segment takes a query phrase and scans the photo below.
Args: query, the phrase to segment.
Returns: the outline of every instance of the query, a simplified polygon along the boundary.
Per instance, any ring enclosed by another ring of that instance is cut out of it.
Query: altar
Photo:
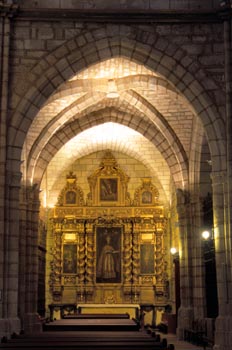
[[[140,305],[138,304],[86,304],[82,303],[84,304],[78,304],[77,307],[78,313],[85,314],[129,314],[130,318],[134,318],[138,319],[139,318],[140,310]]]

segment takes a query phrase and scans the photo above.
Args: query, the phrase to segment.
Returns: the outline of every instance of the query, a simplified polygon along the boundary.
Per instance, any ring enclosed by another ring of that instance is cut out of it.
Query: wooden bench
[[[204,334],[204,331],[192,329],[184,329],[184,340],[191,343],[195,345],[202,345],[202,338]]]
[[[87,350],[101,349],[104,350],[163,350],[167,350],[167,340],[157,341],[151,336],[144,332],[133,331],[131,332],[114,332],[49,332],[19,335],[14,334],[14,336],[6,342],[0,344],[0,349],[23,349],[27,350],[32,349],[43,350],[41,349],[50,350],[66,350],[70,349]]]
[[[140,340],[142,341],[134,340],[116,340],[118,341],[112,340],[92,340],[86,341],[88,340],[81,341],[67,342],[67,340],[60,341],[54,340],[49,342],[47,338],[42,341],[39,340],[35,341],[31,340],[25,341],[21,339],[21,342],[16,342],[8,341],[10,342],[0,344],[0,349],[38,349],[36,350],[45,349],[49,350],[60,349],[60,350],[67,349],[81,349],[85,350],[100,349],[109,350],[114,349],[118,350],[122,349],[129,350],[135,349],[142,350],[140,349],[157,350],[167,349],[165,348],[162,343],[157,343],[150,341]]]
[[[211,348],[213,349],[214,343],[214,339],[210,338],[205,335],[203,335],[202,338],[202,342],[201,346],[202,345],[204,349]]]

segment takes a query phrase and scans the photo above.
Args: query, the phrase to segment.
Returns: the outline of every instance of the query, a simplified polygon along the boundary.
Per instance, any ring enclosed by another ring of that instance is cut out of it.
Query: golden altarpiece
[[[128,191],[129,177],[118,165],[116,160],[108,150],[98,168],[88,178],[90,191],[86,199],[76,177],[72,172],[68,174],[66,186],[62,189],[50,220],[50,232],[53,241],[52,256],[49,275],[50,299],[52,303],[92,303],[103,304],[148,303],[165,304],[167,300],[167,265],[165,258],[166,221],[163,206],[159,204],[159,194],[157,189],[152,183],[150,178],[143,178],[141,185],[134,191],[132,199]]]

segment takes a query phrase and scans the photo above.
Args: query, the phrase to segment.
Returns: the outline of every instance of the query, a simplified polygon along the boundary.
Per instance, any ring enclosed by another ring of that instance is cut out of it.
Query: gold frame
[[[62,274],[65,275],[76,275],[78,272],[78,246],[77,242],[71,242],[69,243],[63,243],[62,246]],[[67,248],[68,247],[75,247],[75,249],[67,251],[66,253],[70,253],[68,258],[66,258],[65,257],[65,248]],[[65,259],[66,259],[67,267],[66,265],[67,269],[66,272],[64,268],[65,265]],[[73,260],[72,262],[73,258],[75,258],[74,263]],[[71,265],[71,266],[68,265],[72,264]]]
[[[96,251],[95,270],[95,278],[96,284],[118,284],[122,283],[122,273],[123,275],[122,266],[122,262],[123,244],[122,246],[123,238],[123,225],[115,225],[111,226],[103,225],[95,225],[95,247]],[[102,271],[104,263],[103,260],[105,257],[108,261],[108,267],[112,260],[112,263],[115,267],[115,269],[111,268],[106,271]]]
[[[154,275],[155,273],[155,245],[154,243],[150,243],[146,242],[148,243],[141,243],[140,246],[140,275]],[[142,249],[146,247],[149,248],[144,251]],[[149,251],[150,248],[154,248],[151,250],[153,251]]]
[[[104,203],[105,204],[108,202],[114,202],[112,203],[118,202],[119,194],[119,179],[116,177],[100,177],[99,180],[99,201]]]

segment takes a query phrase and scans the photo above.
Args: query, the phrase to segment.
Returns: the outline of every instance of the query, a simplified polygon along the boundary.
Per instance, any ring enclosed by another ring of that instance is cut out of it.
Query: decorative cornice
[[[222,12],[215,10],[210,11],[178,10],[150,10],[138,9],[134,10],[130,9],[87,9],[56,9],[34,8],[20,8],[17,19],[38,20],[48,20],[52,21],[63,20],[73,20],[85,22],[100,22],[123,23],[162,23],[169,22],[174,23],[215,22],[221,22],[222,20],[220,13]]]
[[[0,2],[0,16],[3,17],[9,17],[9,18],[13,17],[18,13],[19,7],[18,5],[14,4],[6,4],[1,1]]]

